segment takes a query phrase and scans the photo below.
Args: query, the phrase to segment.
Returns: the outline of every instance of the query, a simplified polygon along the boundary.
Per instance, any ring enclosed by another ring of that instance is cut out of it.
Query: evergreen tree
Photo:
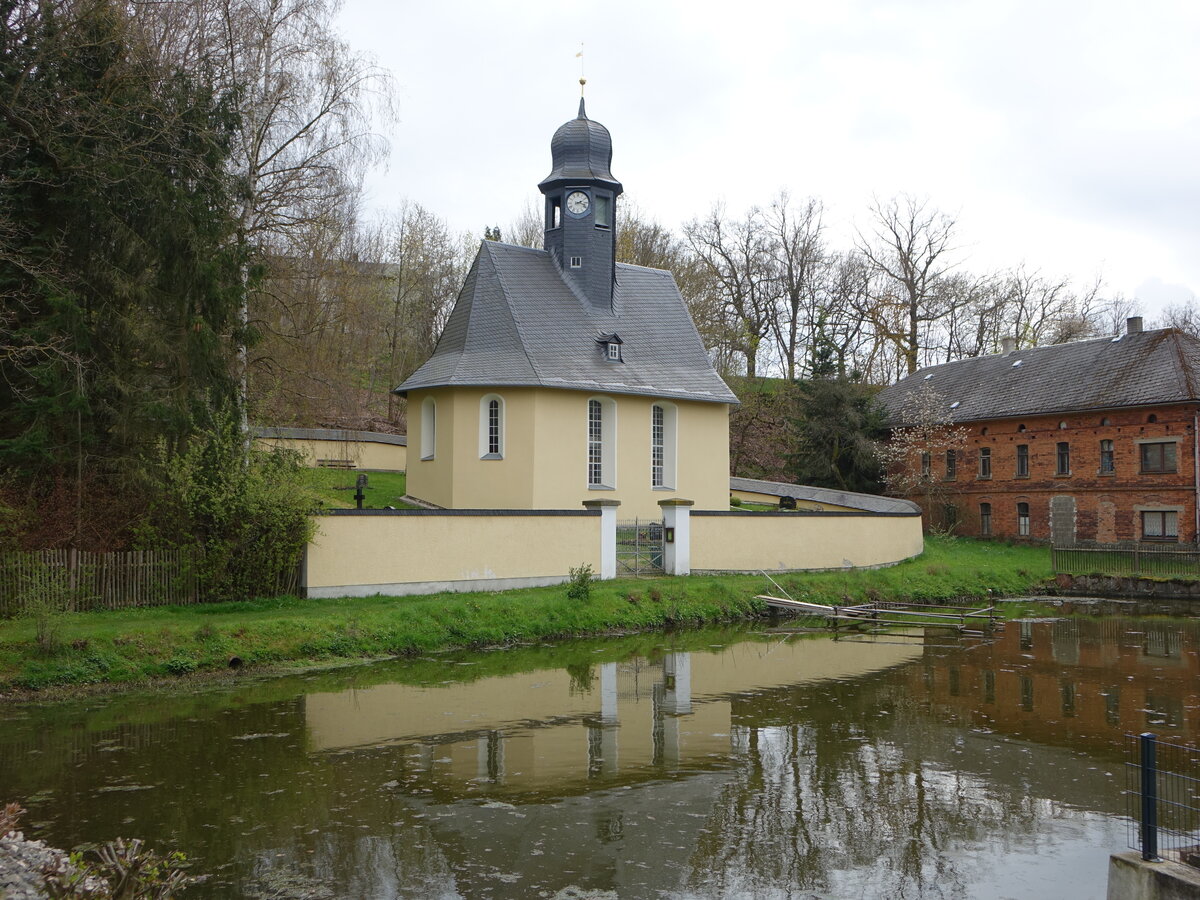
[[[241,294],[226,171],[232,116],[207,87],[184,73],[160,71],[133,35],[124,5],[109,0],[0,0],[6,27],[0,34],[0,367],[0,473],[36,493],[69,481],[76,504],[71,527],[58,526],[60,542],[95,546],[113,540],[112,523],[94,523],[89,539],[82,509],[101,507],[94,495],[122,495],[125,506],[135,510],[145,492],[146,462],[158,442],[177,453],[193,432],[235,399],[230,370],[230,342]]]
[[[884,435],[883,415],[875,403],[869,387],[847,377],[830,377],[798,382],[797,416],[794,422],[795,448],[790,460],[796,482],[815,486],[870,493],[881,492],[882,474],[875,443]]]

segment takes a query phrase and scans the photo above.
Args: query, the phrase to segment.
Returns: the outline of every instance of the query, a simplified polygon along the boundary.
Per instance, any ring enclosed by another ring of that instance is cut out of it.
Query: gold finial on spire
[[[584,96],[584,86],[586,85],[586,81],[584,69],[584,43],[580,41],[580,49],[575,56],[580,60],[580,77],[579,81],[581,88],[581,98]]]

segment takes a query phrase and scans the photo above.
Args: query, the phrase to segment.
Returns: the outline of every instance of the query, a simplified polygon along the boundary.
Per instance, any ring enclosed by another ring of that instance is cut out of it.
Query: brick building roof
[[[1162,329],[1093,340],[1025,349],[1001,354],[966,359],[922,369],[880,392],[877,399],[885,409],[889,425],[904,426],[917,395],[923,390],[933,390],[938,404],[953,422],[964,422],[1052,413],[1158,405],[1200,400],[1200,340],[1176,329]]]

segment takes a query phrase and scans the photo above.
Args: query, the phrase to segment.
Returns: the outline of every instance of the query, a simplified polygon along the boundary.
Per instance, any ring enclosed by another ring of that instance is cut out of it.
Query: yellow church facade
[[[410,392],[408,495],[442,508],[515,509],[578,509],[587,500],[618,500],[621,518],[658,518],[661,500],[685,498],[701,509],[726,509],[729,495],[728,408],[726,404],[534,387],[447,388]],[[596,405],[600,406],[600,434],[594,429]]]

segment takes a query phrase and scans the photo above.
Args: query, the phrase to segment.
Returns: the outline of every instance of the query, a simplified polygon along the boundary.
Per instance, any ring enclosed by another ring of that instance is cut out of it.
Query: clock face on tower
[[[566,207],[569,213],[577,216],[585,213],[589,209],[590,201],[588,195],[581,191],[573,191],[566,196]]]

